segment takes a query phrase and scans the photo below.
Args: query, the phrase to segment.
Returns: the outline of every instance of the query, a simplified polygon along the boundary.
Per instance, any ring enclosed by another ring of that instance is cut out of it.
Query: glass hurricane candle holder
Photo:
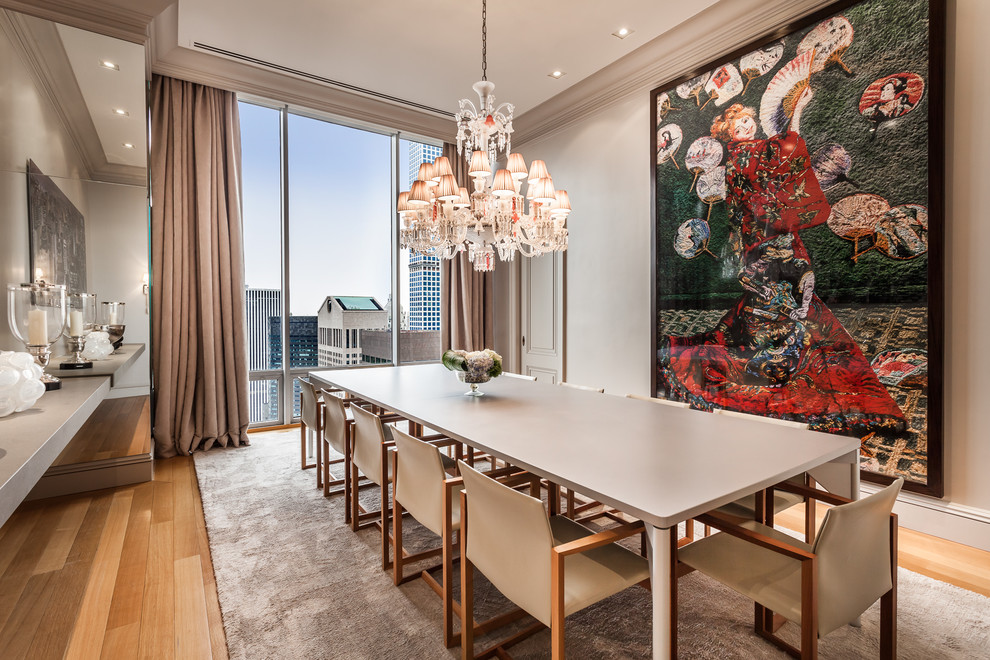
[[[51,356],[50,347],[62,335],[67,315],[65,286],[38,282],[29,284],[8,284],[8,320],[11,331],[18,340],[24,343],[28,351],[34,358],[37,364],[43,368],[47,367]],[[62,381],[46,372],[41,378],[47,391],[60,388]]]
[[[101,329],[109,334],[109,337],[114,349],[119,349],[122,343],[125,326],[125,303],[120,302],[105,301],[101,303],[100,318]]]
[[[86,335],[94,329],[97,314],[96,305],[96,295],[89,293],[73,293],[68,295],[68,318],[65,328],[65,334],[71,356],[60,364],[59,369],[79,369],[92,368],[93,363],[82,355],[85,348]]]

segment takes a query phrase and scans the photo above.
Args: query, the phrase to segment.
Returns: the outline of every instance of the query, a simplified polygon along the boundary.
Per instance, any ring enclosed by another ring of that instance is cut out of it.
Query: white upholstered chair
[[[736,524],[720,514],[704,514],[700,519],[723,532],[699,540],[678,550],[679,561],[710,576],[757,602],[755,626],[757,633],[786,651],[804,658],[816,658],[818,638],[855,620],[877,600],[881,599],[881,658],[896,658],[896,611],[897,517],[891,510],[903,483],[902,477],[882,490],[855,502],[817,490],[785,484],[780,487],[836,505],[827,511],[816,542],[809,545],[771,528],[752,521]],[[774,612],[801,626],[801,650],[796,649],[774,635],[771,629]]]
[[[301,443],[301,469],[317,468],[316,473],[317,488],[323,488],[323,483],[321,463],[322,443],[322,403],[319,390],[307,379],[299,377],[300,387],[300,421]],[[310,439],[310,432],[315,436],[315,441]],[[313,457],[314,462],[308,462],[309,457]]]
[[[778,490],[774,491],[772,513],[777,514],[801,503],[805,503],[805,541],[809,543],[813,542],[815,531],[815,510],[814,501],[793,493]],[[757,502],[757,494],[750,494],[721,507],[716,511],[740,518],[753,520],[756,514]],[[808,423],[760,416],[741,412],[722,409],[716,409],[713,413],[722,415],[805,430],[809,428]],[[806,473],[792,478],[789,482],[801,485],[813,485]],[[709,534],[709,529],[705,527],[705,536]]]
[[[564,658],[564,617],[650,578],[647,560],[613,542],[643,531],[642,522],[595,534],[586,527],[561,516],[548,517],[541,500],[516,491],[478,472],[462,462],[459,467],[463,481],[461,518],[462,658],[474,658],[473,587],[473,568],[477,567],[500,592],[540,622],[525,631],[528,635],[547,627],[551,628],[552,658]],[[526,635],[519,632],[511,641],[517,641]],[[502,643],[494,646],[501,651]]]
[[[460,479],[449,479],[448,475],[456,473],[456,461],[442,453],[436,445],[427,443],[400,430],[392,429],[392,436],[395,442],[395,449],[392,453],[393,497],[393,579],[395,586],[420,576],[443,600],[444,628],[444,642],[448,648],[458,643],[459,637],[453,631],[454,602],[452,595],[452,577],[454,553],[453,534],[460,529],[460,502],[459,493],[463,486]],[[441,538],[440,548],[411,555],[403,551],[402,520],[404,510],[409,512],[418,522]],[[403,571],[404,564],[437,556],[442,555],[443,582],[438,584],[430,573],[436,566],[425,569],[418,573],[406,576]]]
[[[389,484],[391,475],[389,473],[388,449],[395,445],[391,435],[392,427],[384,424],[378,416],[356,405],[351,407],[354,421],[354,428],[351,452],[351,484],[356,487],[361,473],[380,487],[380,509],[376,512],[365,511],[359,501],[359,489],[355,487],[350,488],[351,524],[354,531],[366,526],[368,521],[379,527],[382,534],[382,542],[383,570],[388,570],[391,564],[388,560],[389,534],[388,522],[389,518]]]

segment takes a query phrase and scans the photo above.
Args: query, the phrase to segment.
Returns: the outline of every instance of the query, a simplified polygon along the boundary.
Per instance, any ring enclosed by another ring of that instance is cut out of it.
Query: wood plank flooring
[[[0,658],[216,658],[228,658],[200,496],[191,457],[155,461],[155,480],[143,484],[25,503],[0,530]],[[908,569],[990,596],[990,553],[904,529],[900,530],[900,563]],[[801,529],[802,513],[798,509],[778,515],[779,523]],[[297,442],[296,433],[288,441]]]
[[[0,530],[0,658],[84,658],[223,659],[228,658],[201,502],[191,457],[178,457],[156,462],[154,481],[143,484],[25,503]]]

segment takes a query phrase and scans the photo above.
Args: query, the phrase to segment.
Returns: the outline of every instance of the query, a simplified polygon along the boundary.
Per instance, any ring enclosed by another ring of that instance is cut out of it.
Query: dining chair
[[[772,509],[773,516],[801,503],[805,503],[805,543],[811,543],[815,538],[815,501],[793,493],[775,490]],[[749,494],[717,509],[721,513],[750,520],[755,519],[758,499],[756,494]],[[810,426],[803,422],[760,416],[742,412],[723,409],[715,409],[716,414],[794,428],[807,430]],[[791,483],[812,487],[815,483],[804,473],[787,480]],[[710,535],[710,529],[706,525],[705,536]],[[772,514],[769,519],[772,523]]]
[[[692,569],[696,569],[755,601],[755,631],[785,651],[800,658],[816,658],[819,638],[855,620],[879,598],[881,603],[880,654],[882,658],[896,658],[897,516],[891,511],[904,480],[900,478],[887,487],[861,500],[854,501],[811,488],[784,483],[781,488],[834,505],[827,511],[816,541],[812,546],[753,520],[738,524],[720,513],[703,514],[700,519],[723,532],[699,540],[678,550],[678,560]],[[774,612],[800,625],[800,650],[781,640],[772,630]]]
[[[322,461],[322,419],[323,415],[322,408],[323,404],[320,393],[312,382],[304,378],[299,378],[300,388],[300,420],[301,442],[301,466],[303,470],[317,467],[316,474],[317,488],[323,488]],[[310,442],[310,435],[311,431],[315,436],[315,442]],[[306,462],[311,455],[316,462]]]
[[[625,395],[628,398],[645,401],[672,407],[690,409],[690,404],[686,402],[648,396],[629,393]]]
[[[508,640],[497,642],[479,656],[505,655],[505,647],[548,627],[551,632],[551,652],[554,659],[564,659],[564,618],[635,584],[649,585],[648,560],[614,542],[643,532],[643,522],[631,524],[597,533],[565,517],[548,515],[541,500],[519,492],[490,478],[460,461],[459,468],[464,487],[461,493],[461,531],[462,659],[474,658],[474,600],[473,591],[475,567],[506,597],[538,621]]]
[[[441,452],[437,446],[425,442],[398,429],[392,429],[395,448],[391,453],[393,482],[393,581],[396,586],[412,579],[421,578],[443,599],[444,641],[448,648],[458,643],[460,637],[453,632],[453,617],[456,609],[459,617],[459,605],[453,601],[452,582],[454,553],[457,547],[452,536],[460,530],[460,491],[463,487],[461,480],[447,478],[457,473],[457,462]],[[441,547],[414,554],[407,553],[403,547],[403,511],[408,511],[411,516],[426,528],[441,537]],[[437,582],[430,573],[439,566],[433,566],[410,575],[404,575],[404,565],[437,556],[442,556],[442,584]]]
[[[383,558],[383,570],[390,569],[389,554],[389,484],[391,475],[389,473],[388,449],[394,445],[391,426],[383,423],[377,415],[359,406],[351,406],[354,422],[353,439],[351,449],[351,484],[355,486],[350,489],[351,525],[354,531],[370,526],[375,526],[380,529],[382,536],[381,550]],[[380,498],[380,506],[378,511],[366,511],[360,503],[358,484],[360,473],[379,486]]]

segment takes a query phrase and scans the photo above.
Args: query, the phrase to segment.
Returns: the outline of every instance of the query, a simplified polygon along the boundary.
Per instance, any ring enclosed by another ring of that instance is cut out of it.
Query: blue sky
[[[290,243],[290,310],[293,315],[314,315],[326,295],[374,295],[384,306],[390,289],[390,236],[391,206],[390,137],[295,115],[290,115],[288,128]],[[281,281],[279,110],[240,103],[242,145],[243,201],[246,283],[253,288],[279,288]],[[400,181],[408,181],[406,150],[408,143],[400,142]],[[407,290],[407,255],[402,256],[400,280]],[[407,304],[408,290],[401,296]]]

